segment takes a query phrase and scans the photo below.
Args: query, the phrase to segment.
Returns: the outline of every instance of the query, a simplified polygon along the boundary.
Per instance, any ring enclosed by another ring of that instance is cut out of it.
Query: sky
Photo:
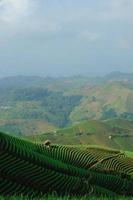
[[[22,75],[53,76],[62,76],[83,75],[92,76],[103,75],[114,71],[118,71],[132,73],[133,71],[133,0],[62,0],[0,0],[0,77]]]

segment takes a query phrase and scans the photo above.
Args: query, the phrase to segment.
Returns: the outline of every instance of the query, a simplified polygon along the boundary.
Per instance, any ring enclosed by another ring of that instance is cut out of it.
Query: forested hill
[[[115,118],[122,118],[128,120],[133,120],[133,74],[125,74],[116,72],[110,74],[103,77],[94,77],[96,78],[78,76],[74,77],[51,78],[49,77],[45,78],[39,77],[24,77],[26,76],[10,77],[0,79],[0,130],[5,131],[9,130],[13,132],[18,128],[18,124],[25,133],[28,134],[28,130],[29,124],[34,127],[31,131],[35,130],[35,131],[44,129],[44,132],[48,130],[53,130],[54,127],[62,127],[79,122],[83,120],[92,119],[98,119],[103,120]],[[46,129],[43,127],[42,129],[42,124],[46,124]],[[28,125],[24,128],[25,120]],[[20,134],[22,132],[20,129]]]
[[[62,92],[52,92],[47,90],[40,87],[37,88],[31,87],[27,88],[13,89],[3,91],[3,92],[0,96],[0,119],[6,120],[19,119],[27,119],[32,120],[30,119],[43,120],[49,122],[57,126],[61,127],[65,126],[68,122],[68,118],[71,112],[74,108],[74,107],[78,105],[81,99],[81,96],[79,95],[64,96]]]

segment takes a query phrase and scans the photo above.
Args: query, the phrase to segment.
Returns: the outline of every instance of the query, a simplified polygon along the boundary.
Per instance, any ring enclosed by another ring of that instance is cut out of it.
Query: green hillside
[[[133,122],[131,121],[120,119],[114,119],[110,120],[107,120],[103,122],[109,126],[109,127],[114,128],[115,131],[115,128],[120,130],[121,128],[125,130],[125,132],[128,131],[129,132],[133,132]]]
[[[70,115],[70,119],[72,123],[80,121],[86,119],[100,119],[105,120],[103,119],[118,118],[123,118],[132,119],[133,115],[133,89],[128,87],[127,85],[120,82],[108,82],[108,83],[98,86],[90,88],[86,88],[84,91],[84,96],[82,99],[80,104],[74,108]]]
[[[14,120],[16,119],[12,120],[0,120],[0,130],[3,132],[5,132],[9,134],[18,136],[33,135],[43,134],[45,132],[55,132],[53,131],[57,129],[57,128],[51,124],[45,121],[41,120],[30,120],[18,119]]]
[[[132,121],[120,120],[111,120],[105,121],[92,120],[88,121],[85,121],[69,127],[68,128],[60,129],[50,133],[45,133],[41,135],[38,135],[30,136],[27,138],[35,142],[43,142],[47,139],[51,140],[53,142],[58,144],[73,145],[81,145],[79,146],[88,145],[94,145],[109,148],[113,148],[125,150],[129,151],[133,151],[133,145],[132,147],[133,141],[133,125]]]
[[[52,196],[54,195],[50,196],[52,195],[48,196],[45,196],[41,198],[35,198],[35,200],[68,200],[69,198],[69,196],[62,197]],[[26,197],[18,196],[13,196],[11,197],[0,197],[0,200],[29,200],[28,196],[26,199]],[[133,198],[131,197],[117,197],[112,199],[115,200],[133,200]],[[108,197],[98,197],[99,200],[110,200],[113,198]],[[88,200],[88,197],[84,196],[86,197],[78,197],[78,200]],[[89,197],[89,200],[97,200],[97,197],[91,196],[93,197]],[[71,197],[71,200],[77,200],[77,197]]]
[[[74,107],[78,105],[82,97],[78,95],[64,96],[62,92],[51,92],[45,89],[41,88],[33,88],[29,87],[31,88],[26,88],[20,89],[22,88],[14,89],[14,88],[7,90],[6,88],[5,90],[0,96],[0,120],[14,120],[18,119],[29,120],[41,120],[49,122],[58,127],[62,127],[69,123],[69,116],[72,111]]]
[[[90,148],[80,149],[76,147],[51,144],[42,144],[34,143],[1,133],[0,134],[0,156],[1,160],[0,165],[0,173],[1,177],[0,188],[0,195],[9,197],[14,195],[23,196],[27,196],[31,198],[43,197],[45,195],[55,194],[57,196],[73,196],[80,197],[84,196],[97,197],[101,196],[115,198],[122,196],[129,197],[133,197],[133,181],[132,177],[133,169],[132,158],[128,157],[124,152],[117,150],[98,148]]]

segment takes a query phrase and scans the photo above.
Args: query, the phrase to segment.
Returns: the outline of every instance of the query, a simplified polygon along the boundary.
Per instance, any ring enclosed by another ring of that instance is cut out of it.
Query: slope
[[[0,120],[0,130],[3,132],[5,132],[9,134],[18,136],[33,135],[34,138],[34,135],[42,134],[46,132],[52,132],[57,129],[56,127],[49,123],[45,121],[41,120],[30,120],[18,119],[14,120],[16,119],[12,120]]]
[[[34,144],[30,142],[23,140],[1,133],[0,134],[0,150],[1,161],[0,166],[1,170],[0,173],[1,177],[0,188],[0,195],[22,195],[31,197],[36,197],[41,196],[45,194],[52,194],[53,192],[59,195],[74,195],[78,196],[91,195],[104,195],[114,197],[120,195],[133,196],[133,190],[132,192],[133,182],[132,178],[133,166],[131,162],[130,164],[131,159],[126,156],[119,154],[119,151],[104,150],[104,155],[100,156],[100,159],[104,160],[109,167],[109,169],[113,167],[113,171],[115,172],[115,176],[111,171],[107,171],[104,169],[99,171],[92,167],[94,166],[94,160],[98,165],[99,161],[98,159],[100,151],[99,150],[94,153],[88,150],[86,151],[80,150],[76,148],[58,145],[53,145],[49,146],[41,144]],[[107,158],[109,155],[111,158],[116,160],[116,165],[112,165]],[[124,167],[122,166],[119,170],[119,165],[124,163]]]
[[[87,121],[84,121],[72,126],[63,129],[59,129],[53,132],[40,135],[36,136],[38,135],[28,137],[28,140],[29,139],[35,142],[43,142],[47,139],[51,140],[52,142],[60,144],[73,145],[94,145],[102,147],[120,149],[128,151],[133,151],[133,146],[132,148],[133,140],[133,133],[132,122],[126,121],[127,120],[122,120],[122,124],[121,129],[118,125],[118,120],[99,121],[97,120],[91,120]],[[126,132],[125,131],[125,127],[127,127]],[[113,126],[109,125],[113,123]]]
[[[126,84],[120,82],[116,82],[112,81],[114,82],[110,82],[95,87],[89,88],[84,89],[82,93],[84,93],[84,97],[79,105],[75,107],[73,111],[71,112],[70,119],[71,123],[76,122],[86,119],[106,119],[115,118],[117,117],[124,118],[124,112],[126,118],[126,112],[127,114],[127,119],[129,114],[132,120],[133,114],[133,90],[126,85]]]

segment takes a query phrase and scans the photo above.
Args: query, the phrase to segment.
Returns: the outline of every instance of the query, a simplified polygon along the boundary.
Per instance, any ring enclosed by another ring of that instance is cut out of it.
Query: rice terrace
[[[44,195],[55,194],[61,196],[85,196],[89,197],[94,196],[98,197],[102,196],[117,197],[121,196],[132,197],[133,195],[133,158],[120,151],[108,149],[94,148],[86,148],[82,150],[80,148],[61,145],[54,145],[47,141],[46,144],[34,144],[34,143],[1,133],[0,134],[1,165],[1,182],[0,193],[5,196],[14,195],[23,195],[31,198],[40,197]]]

